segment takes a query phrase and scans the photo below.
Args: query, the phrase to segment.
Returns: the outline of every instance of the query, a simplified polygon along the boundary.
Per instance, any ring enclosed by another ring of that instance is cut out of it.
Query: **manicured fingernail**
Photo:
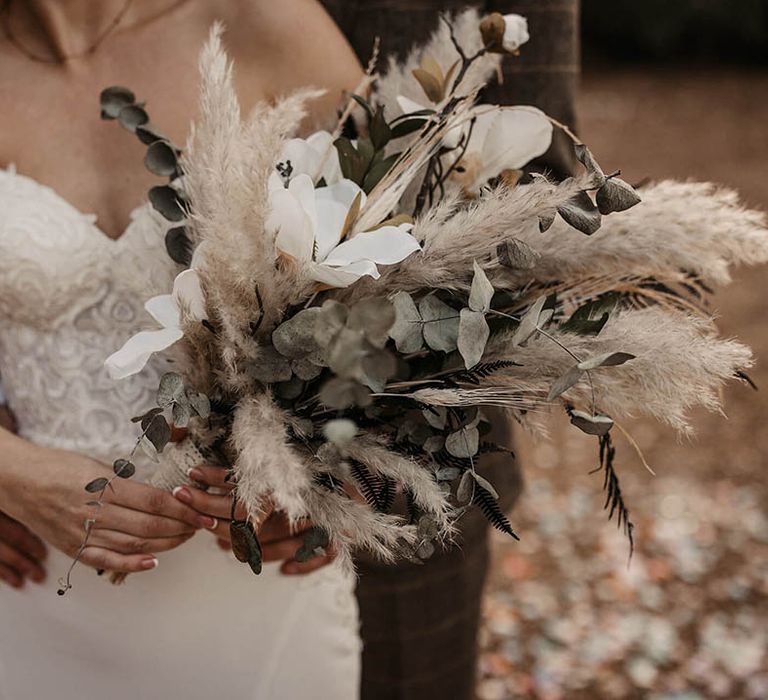
[[[204,473],[197,468],[194,467],[187,470],[187,476],[192,480],[201,482],[205,479]]]
[[[201,516],[197,518],[197,523],[202,527],[206,529],[212,530],[216,528],[218,524],[218,520],[215,518],[207,516]]]
[[[143,560],[141,565],[143,569],[149,570],[153,569],[157,567],[159,563],[158,559],[155,557]]]
[[[180,486],[173,489],[172,495],[182,502],[186,504],[190,504],[192,499],[189,490],[182,486]]]

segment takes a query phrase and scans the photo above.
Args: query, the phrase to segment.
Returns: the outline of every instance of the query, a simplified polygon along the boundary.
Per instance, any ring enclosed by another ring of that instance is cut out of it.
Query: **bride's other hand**
[[[96,497],[84,491],[84,485],[95,478],[108,476],[112,473],[104,464],[75,453],[38,447],[0,430],[0,510],[34,530],[44,541],[70,556],[75,556],[85,538],[84,524],[87,519],[96,519],[88,544],[79,559],[90,567],[120,572],[141,572],[158,566],[155,554],[175,548],[189,539],[198,529],[213,526],[214,521],[179,502],[168,493],[130,480],[116,479],[105,495],[100,509],[86,504]]]
[[[43,542],[24,525],[0,512],[0,580],[15,588],[22,588],[27,578],[38,584],[46,579],[46,572],[42,563],[47,555],[47,550]]]
[[[305,562],[299,562],[295,560],[296,553],[303,544],[303,533],[313,526],[309,519],[292,530],[289,526],[287,519],[283,513],[275,511],[269,514],[261,525],[257,528],[264,562],[282,561],[281,572],[287,575],[307,574],[331,563],[335,558],[335,554],[330,552],[325,556],[313,558]],[[215,517],[218,522],[212,531],[224,548],[230,541],[229,526],[232,510],[232,498],[229,494],[234,487],[225,480],[229,470],[221,467],[203,465],[190,470],[189,475],[194,481],[218,491],[218,493],[208,492],[192,487],[180,487],[174,490],[175,497],[200,512]],[[245,519],[247,515],[242,504],[238,503],[235,508],[235,519]]]

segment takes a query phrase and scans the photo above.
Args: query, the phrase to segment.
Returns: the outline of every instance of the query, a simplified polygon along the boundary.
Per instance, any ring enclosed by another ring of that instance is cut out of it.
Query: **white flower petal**
[[[515,52],[524,44],[529,41],[530,37],[528,27],[527,19],[519,14],[504,14],[505,29],[502,41],[502,46],[504,50],[511,53]]]
[[[121,349],[111,355],[105,362],[109,375],[114,379],[122,379],[137,373],[144,367],[153,353],[161,351],[169,347],[183,337],[183,332],[177,328],[164,328],[160,330],[140,332],[128,340]]]
[[[314,178],[315,174],[319,168],[320,158],[318,151],[305,139],[295,138],[287,141],[283,147],[280,156],[279,161],[284,163],[290,161],[291,169],[291,178],[303,174],[307,175],[311,178]]]
[[[209,245],[208,241],[201,241],[196,247],[192,256],[189,267],[192,269],[199,269],[205,264],[206,252]]]
[[[480,152],[482,167],[477,179],[478,186],[507,169],[519,169],[547,151],[552,141],[552,124],[543,112],[533,107],[521,106],[500,109],[492,118],[487,128]]]
[[[326,258],[325,263],[329,265],[339,266],[346,265],[364,260],[369,260],[379,264],[393,264],[401,261],[413,253],[421,249],[417,240],[408,232],[413,224],[402,224],[398,226],[385,226],[374,231],[360,233],[336,247]]]
[[[329,286],[341,288],[346,287],[353,283],[362,277],[367,275],[377,280],[380,275],[376,266],[372,261],[364,260],[340,267],[332,267],[325,264],[316,264],[311,267],[310,274],[312,279]]]
[[[338,245],[347,215],[355,199],[359,196],[361,208],[365,203],[366,195],[358,185],[347,179],[343,179],[336,184],[326,187],[322,187],[315,190],[315,201],[317,216],[317,226],[315,230],[315,241],[316,245],[315,258],[318,262],[322,262],[329,253]]]
[[[326,131],[318,131],[308,137],[307,142],[318,154],[319,171],[316,173],[307,173],[317,181],[324,178],[326,185],[332,185],[337,183],[343,178],[342,174],[337,150],[334,145],[334,139],[332,134]]]
[[[202,288],[199,273],[194,269],[189,269],[182,272],[175,278],[173,288],[173,297],[178,309],[185,309],[191,319],[199,321],[207,318],[205,304],[205,297]]]
[[[179,328],[180,324],[180,310],[176,301],[172,295],[168,294],[153,297],[147,300],[144,305],[148,313],[161,325],[165,328]]]
[[[266,226],[269,231],[276,232],[275,247],[280,251],[300,261],[308,261],[312,259],[314,244],[314,222],[302,206],[301,200],[296,196],[296,192],[284,188],[270,192],[270,213],[267,219]],[[300,178],[309,178],[303,174]]]

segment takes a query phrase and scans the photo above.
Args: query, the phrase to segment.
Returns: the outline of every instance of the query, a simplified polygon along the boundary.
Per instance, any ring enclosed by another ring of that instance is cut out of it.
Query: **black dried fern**
[[[479,385],[481,381],[494,373],[502,369],[514,366],[520,366],[519,363],[509,360],[498,360],[490,362],[481,363],[468,370],[462,370],[454,372],[443,378],[447,381],[457,383],[467,383],[475,385]]]
[[[421,514],[420,510],[417,505],[413,493],[408,489],[404,489],[404,493],[408,515],[408,520],[409,524],[414,524],[418,521]]]
[[[380,479],[381,483],[381,487],[378,494],[379,508],[380,511],[387,513],[391,510],[395,499],[396,491],[396,483],[394,479],[386,475],[381,475]]]
[[[474,484],[473,503],[478,506],[483,514],[492,526],[517,540],[520,539],[513,530],[509,521],[501,509],[497,501],[491,493],[478,484]]]
[[[367,467],[356,461],[352,461],[350,468],[353,477],[357,483],[359,491],[369,505],[376,510],[380,510],[379,491],[381,487],[381,483],[379,479],[370,473]]]
[[[599,467],[590,473],[602,470],[604,475],[603,489],[606,493],[605,510],[609,510],[608,519],[611,520],[616,513],[617,517],[617,526],[623,530],[628,539],[630,547],[630,560],[634,551],[634,545],[633,534],[634,526],[629,517],[629,510],[624,502],[617,473],[614,466],[614,462],[616,450],[609,433],[600,438],[599,445],[599,455],[600,463]]]

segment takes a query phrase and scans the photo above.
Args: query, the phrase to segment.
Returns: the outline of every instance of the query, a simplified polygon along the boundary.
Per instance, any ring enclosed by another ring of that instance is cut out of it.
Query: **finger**
[[[300,534],[312,527],[312,521],[307,518],[303,518],[291,528],[287,516],[281,512],[275,512],[265,521],[259,531],[259,539],[262,544],[284,539]]]
[[[231,471],[224,467],[212,465],[200,465],[187,471],[188,476],[195,481],[199,482],[211,487],[216,487],[228,491],[230,491],[235,488],[235,484],[231,483],[226,480]]]
[[[43,541],[22,524],[0,512],[0,530],[4,541],[34,560],[41,561],[47,557],[47,548]]]
[[[288,559],[294,559],[297,552],[303,544],[303,537],[297,536],[262,545],[262,554],[264,562],[277,561],[284,561]]]
[[[157,558],[151,555],[144,554],[124,555],[105,548],[94,546],[87,546],[82,554],[80,560],[87,565],[99,570],[130,573],[146,571],[156,568],[158,564]]]
[[[0,580],[4,581],[13,588],[19,589],[23,587],[24,583],[24,578],[19,572],[9,567],[4,564],[0,563]]]
[[[90,541],[95,545],[123,554],[140,554],[155,553],[172,550],[188,541],[195,533],[189,533],[173,537],[163,538],[147,538],[135,537],[115,530],[94,530]]]
[[[227,551],[231,551],[232,548],[230,540],[220,538],[218,539],[217,540],[217,544],[222,550]]]
[[[232,511],[232,497],[228,495],[216,495],[188,486],[174,488],[173,496],[181,502],[199,512],[221,520],[231,519]],[[243,504],[238,503],[235,509],[235,519],[243,520],[248,516]]]
[[[23,576],[27,576],[34,581],[40,583],[46,578],[45,570],[37,563],[23,555],[20,551],[0,541],[0,561],[9,568],[13,569]]]
[[[333,562],[336,558],[336,554],[328,554],[324,556],[314,557],[305,562],[300,562],[293,560],[288,560],[283,563],[280,568],[281,572],[285,575],[305,575],[324,567]]]
[[[154,538],[173,537],[194,532],[198,529],[178,520],[149,514],[109,503],[103,505],[99,511],[95,520],[94,530],[103,529],[120,531],[133,536],[145,538]],[[207,525],[212,527],[215,523],[212,518],[196,514],[196,518],[200,519],[199,527]]]
[[[104,500],[141,512],[171,518],[195,527],[202,527],[199,523],[199,513],[174,497],[171,493],[128,480],[115,480],[115,491]]]

